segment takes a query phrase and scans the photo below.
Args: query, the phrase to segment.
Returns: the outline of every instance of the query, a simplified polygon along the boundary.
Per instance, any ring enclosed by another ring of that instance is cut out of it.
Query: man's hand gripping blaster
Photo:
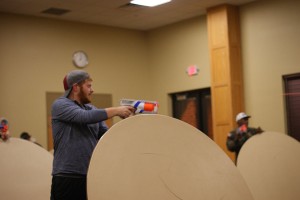
[[[158,111],[158,102],[154,101],[141,100],[123,99],[121,99],[120,104],[124,106],[125,105],[134,107],[136,109],[135,114],[156,114]]]

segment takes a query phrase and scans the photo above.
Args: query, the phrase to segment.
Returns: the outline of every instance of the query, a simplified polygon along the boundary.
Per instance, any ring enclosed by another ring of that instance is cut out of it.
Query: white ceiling
[[[226,3],[234,5],[242,5],[256,0],[173,0],[169,3],[156,7],[128,6],[129,0],[0,0],[0,12],[20,14],[43,17],[80,22],[104,25],[139,30],[149,30],[201,15],[205,15],[207,8]],[[55,8],[66,9],[70,11],[62,15],[55,15],[43,13],[41,12],[50,8]]]

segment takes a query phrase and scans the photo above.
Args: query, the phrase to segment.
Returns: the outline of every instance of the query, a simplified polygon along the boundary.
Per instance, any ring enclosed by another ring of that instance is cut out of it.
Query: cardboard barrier
[[[218,199],[227,200],[253,200],[252,196],[244,180],[235,165],[219,147],[208,137],[197,129],[179,120],[170,117],[159,115],[149,115],[138,115],[126,119],[119,122],[115,125],[102,137],[93,153],[88,173],[87,181],[88,187],[88,200],[102,199],[119,200],[176,200],[180,199],[199,200],[214,200]]]
[[[283,133],[269,132],[264,132],[264,133],[251,137],[244,145],[241,150],[237,162],[237,166],[248,185],[252,193],[255,200],[281,200],[285,199],[292,200],[300,200],[300,143],[296,140]]]
[[[31,200],[50,200],[51,176],[52,164],[53,158],[52,154],[47,151],[41,147],[31,142],[22,139],[16,138],[10,138],[8,141],[4,142],[0,139],[0,167],[1,171],[0,180],[0,198],[4,200],[16,200],[20,199]]]

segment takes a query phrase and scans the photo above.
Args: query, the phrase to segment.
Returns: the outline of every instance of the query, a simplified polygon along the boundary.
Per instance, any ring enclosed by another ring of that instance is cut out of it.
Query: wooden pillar
[[[238,112],[244,111],[244,101],[243,78],[241,58],[241,48],[240,33],[239,14],[238,7],[230,5],[222,5],[217,7],[209,8],[207,12],[208,33],[210,54],[211,76],[212,111],[213,113],[213,130],[214,140],[229,156],[234,161],[234,154],[227,150],[226,143],[227,134],[236,126],[235,117]]]

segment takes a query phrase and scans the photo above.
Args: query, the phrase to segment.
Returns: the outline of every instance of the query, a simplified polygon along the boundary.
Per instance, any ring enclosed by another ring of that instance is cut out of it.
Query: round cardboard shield
[[[159,115],[137,115],[121,121],[116,124],[101,138],[94,151],[90,164],[87,180],[89,200],[103,199],[110,200],[176,200],[180,199],[201,200],[214,200],[218,199],[229,200],[248,200],[253,199],[251,194],[245,182],[234,164],[220,148],[208,137],[197,129],[179,120],[170,117]]]
[[[268,199],[277,200],[287,199],[292,200],[300,200],[300,192],[299,188],[300,182],[300,143],[286,134],[273,132],[264,132],[264,133],[251,137],[244,145],[241,150],[237,162],[237,166],[248,185],[252,193],[255,200],[264,200]]]
[[[50,199],[51,177],[52,164],[53,158],[52,154],[47,151],[41,147],[29,141],[17,138],[11,138],[5,142],[0,141],[0,167],[1,171],[0,180],[0,191],[1,199],[29,199],[48,200]]]

